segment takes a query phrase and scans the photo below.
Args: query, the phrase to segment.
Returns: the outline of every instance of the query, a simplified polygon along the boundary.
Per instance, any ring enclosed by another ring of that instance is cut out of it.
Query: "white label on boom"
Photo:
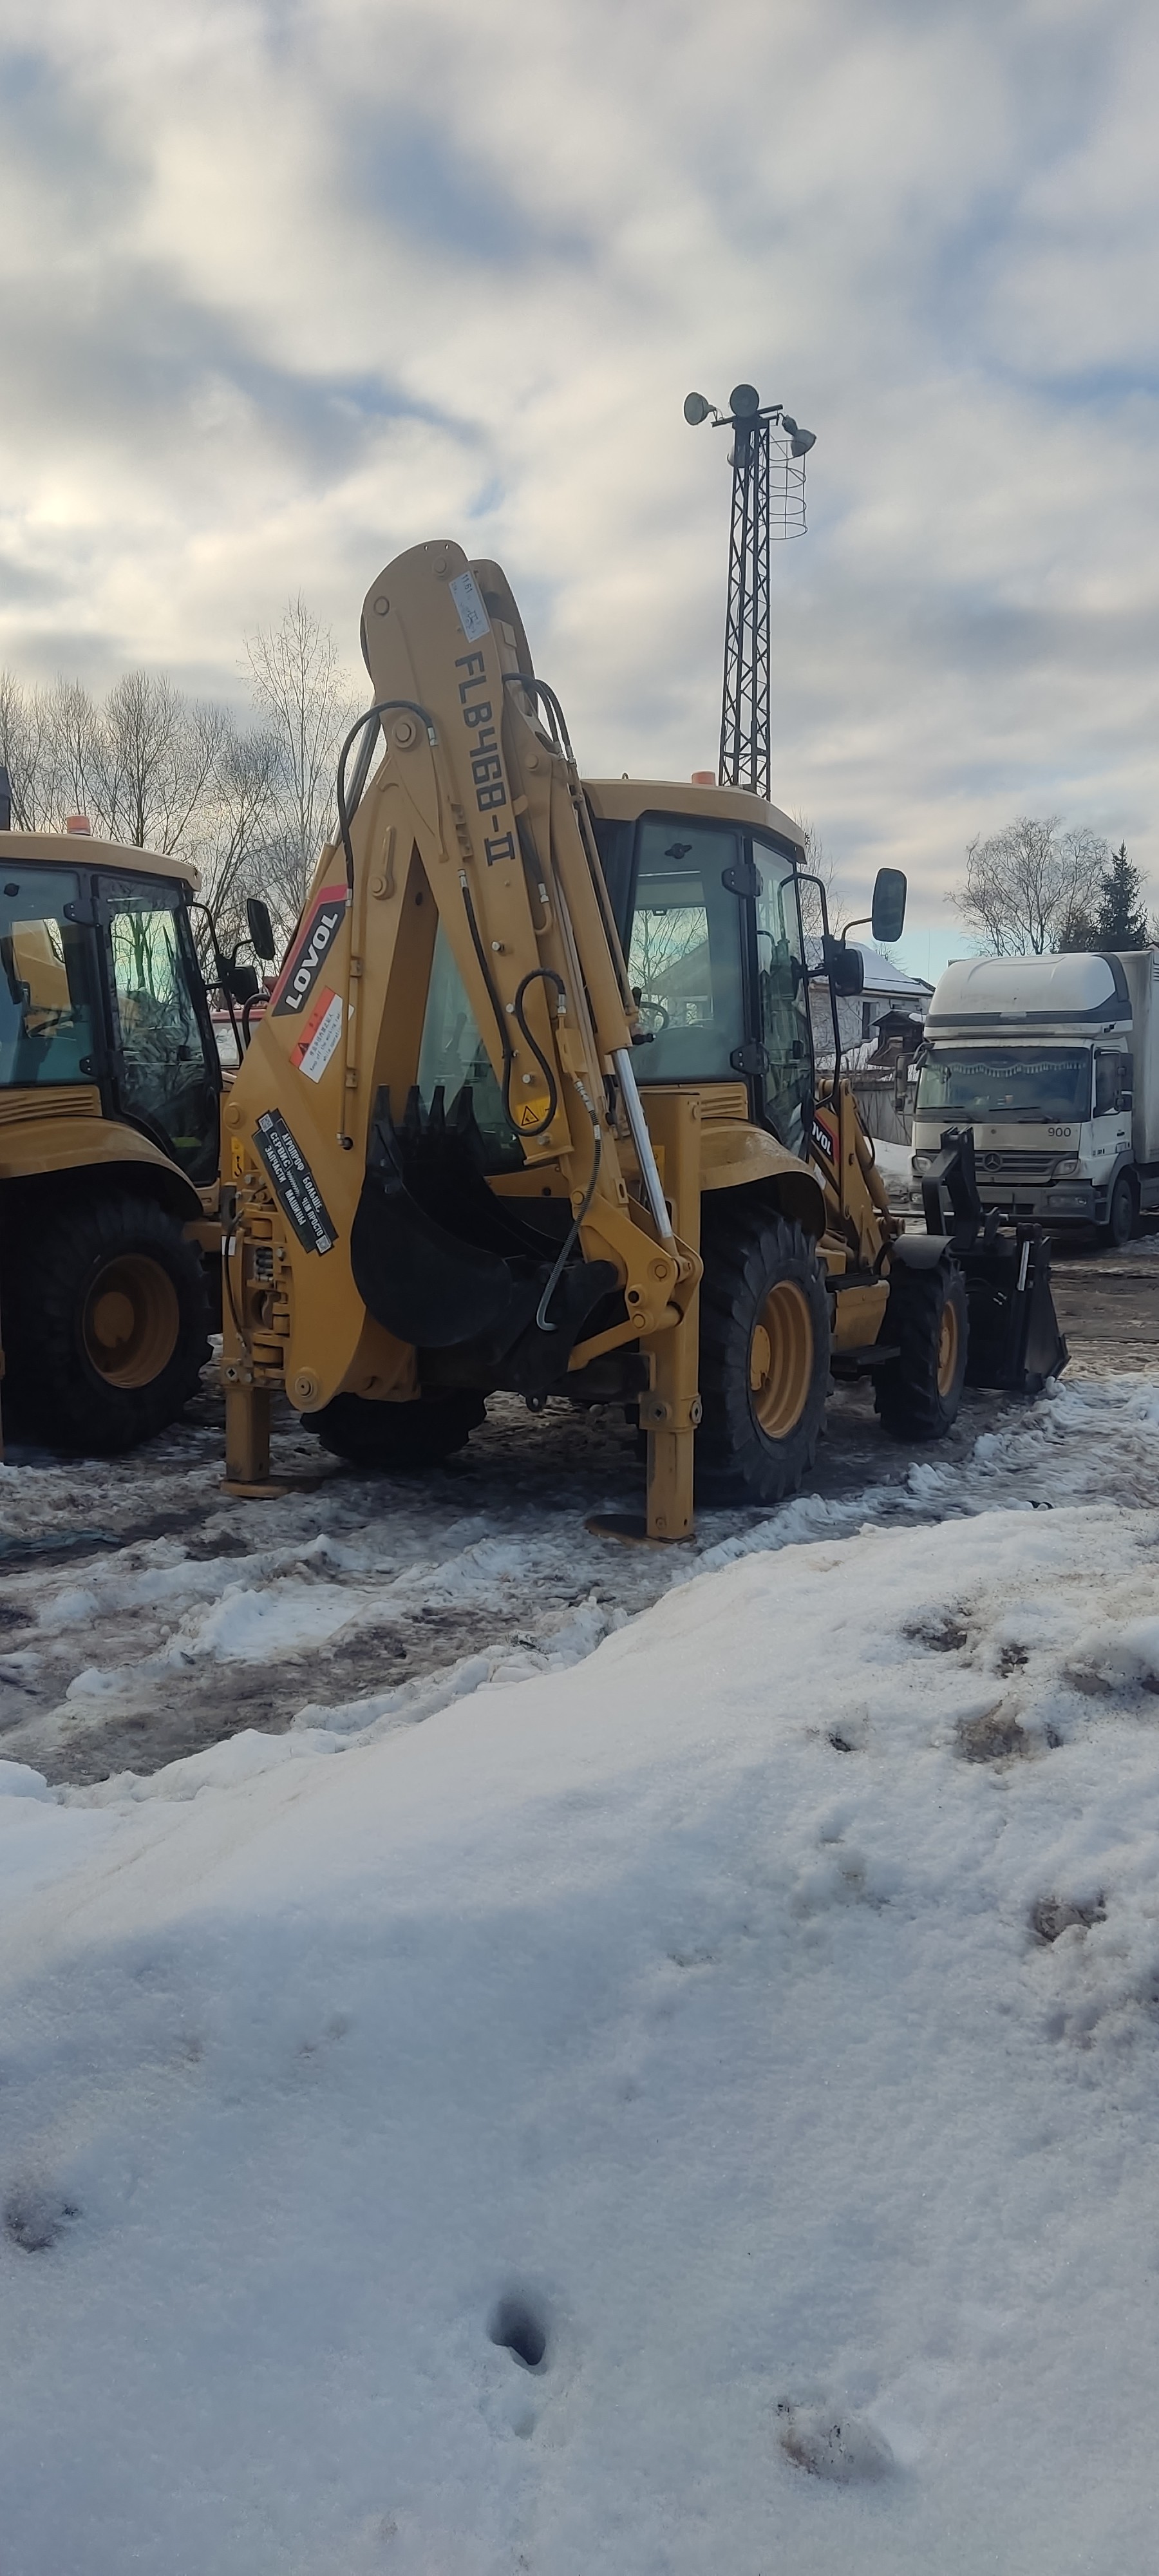
[[[476,642],[490,630],[489,620],[479,591],[470,571],[466,571],[450,582],[449,586],[464,634],[468,642]]]

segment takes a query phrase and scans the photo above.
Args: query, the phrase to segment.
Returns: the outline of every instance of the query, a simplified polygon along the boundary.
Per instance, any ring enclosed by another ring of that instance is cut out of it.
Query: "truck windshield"
[[[0,881],[0,1082],[7,1087],[79,1083],[93,1078],[93,1023],[89,971],[89,933],[67,918],[67,908],[78,903],[78,876],[69,870],[19,867]]]
[[[938,1049],[920,1068],[916,1114],[950,1115],[1000,1123],[1062,1120],[1080,1123],[1091,1116],[1091,1056],[1089,1051],[1020,1049],[1014,1050],[959,1051]]]

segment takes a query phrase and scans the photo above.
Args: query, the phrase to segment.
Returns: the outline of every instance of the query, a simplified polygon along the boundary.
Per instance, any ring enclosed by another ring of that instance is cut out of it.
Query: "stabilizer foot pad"
[[[585,1521],[584,1525],[589,1534],[627,1545],[647,1546],[662,1549],[678,1544],[693,1544],[692,1531],[674,1534],[672,1538],[652,1536],[648,1531],[644,1515],[619,1514],[591,1515]]]
[[[326,1476],[271,1479],[264,1482],[247,1483],[228,1479],[221,1480],[219,1491],[236,1498],[258,1500],[279,1499],[289,1495],[312,1492],[331,1479]]]

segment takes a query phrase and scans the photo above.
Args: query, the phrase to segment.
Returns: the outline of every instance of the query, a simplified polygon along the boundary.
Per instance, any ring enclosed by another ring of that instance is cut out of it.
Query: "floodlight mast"
[[[757,389],[745,384],[734,387],[726,413],[695,392],[685,398],[684,417],[691,426],[706,420],[733,429],[733,480],[719,772],[720,784],[749,787],[768,802],[771,798],[771,646],[770,557],[772,526],[770,483],[770,433],[775,427],[785,465],[785,502],[779,534],[787,536],[804,532],[804,457],[815,442],[814,433],[800,429],[779,404],[762,406]]]

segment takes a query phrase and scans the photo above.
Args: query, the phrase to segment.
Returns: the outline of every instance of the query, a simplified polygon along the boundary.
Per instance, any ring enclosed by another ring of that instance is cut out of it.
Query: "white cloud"
[[[443,531],[505,561],[588,767],[685,774],[716,751],[728,488],[722,435],[685,428],[680,401],[693,383],[717,399],[746,376],[813,426],[809,538],[777,556],[776,793],[809,813],[854,880],[891,857],[912,870],[912,920],[949,927],[943,899],[967,839],[1021,809],[1057,809],[1130,841],[1146,867],[1159,780],[1154,676],[1159,629],[1154,106],[1159,30],[1132,0],[721,0],[711,13],[680,0],[546,0],[532,16],[507,0],[272,0],[270,5],[9,0],[0,63],[11,137],[0,178],[0,657],[31,673],[159,660],[204,686],[237,691],[241,634],[300,586],[355,655],[360,602],[378,567],[403,544]]]

